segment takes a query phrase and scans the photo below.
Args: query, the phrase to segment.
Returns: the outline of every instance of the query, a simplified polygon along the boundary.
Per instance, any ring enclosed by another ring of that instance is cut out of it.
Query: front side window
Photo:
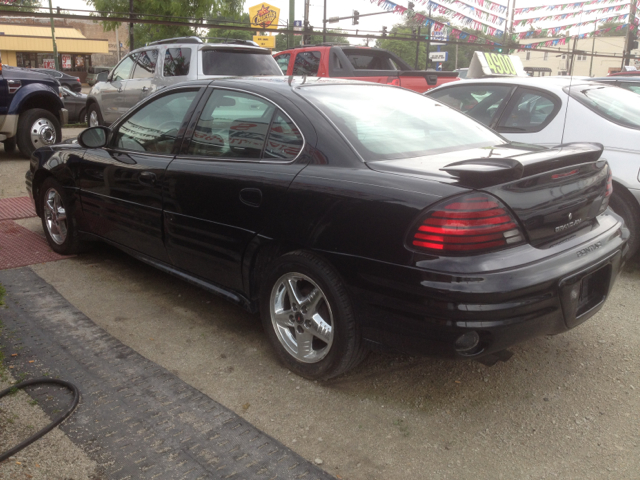
[[[281,69],[283,73],[283,74],[287,75],[288,67],[290,59],[290,54],[281,54],[275,58],[278,65]]]
[[[154,76],[157,61],[158,53],[156,49],[151,50],[143,51],[139,53],[136,59],[136,64],[133,76],[132,78],[149,78]]]
[[[114,134],[113,147],[119,149],[166,154],[171,154],[180,128],[185,116],[197,94],[197,90],[188,90],[169,94],[155,99],[136,112],[123,123]]]
[[[124,80],[129,79],[132,70],[135,64],[133,57],[138,55],[136,54],[124,58],[124,60],[114,69],[112,77],[112,81]]]
[[[541,91],[519,88],[511,99],[504,113],[501,117],[498,125],[497,130],[504,133],[509,132],[513,133],[524,132],[535,132],[540,130],[550,122],[558,111],[561,103],[556,97]]]
[[[609,86],[574,85],[569,90],[569,87],[565,88],[565,92],[569,92],[570,96],[601,116],[613,122],[629,128],[640,129],[640,95],[621,88]]]
[[[456,111],[413,92],[390,87],[372,85],[331,85],[299,87],[296,91],[307,99],[324,113],[345,136],[365,161],[390,160],[425,156],[473,148],[480,148],[506,144],[505,140],[490,130]]]
[[[164,66],[164,77],[185,76],[189,74],[191,55],[191,48],[168,48],[165,53]]]
[[[311,51],[307,52],[300,52],[296,54],[293,71],[293,75],[299,75],[316,76],[320,65],[321,52],[317,51]]]
[[[466,114],[485,125],[491,126],[496,119],[499,112],[508,99],[513,87],[508,85],[477,85],[469,85],[436,90],[429,94],[430,97]]]
[[[200,156],[210,156],[220,158],[227,158],[260,159],[262,154],[272,117],[276,107],[272,104],[256,96],[240,92],[224,90],[214,90],[207,102],[196,127],[193,138],[188,149],[188,154]]]

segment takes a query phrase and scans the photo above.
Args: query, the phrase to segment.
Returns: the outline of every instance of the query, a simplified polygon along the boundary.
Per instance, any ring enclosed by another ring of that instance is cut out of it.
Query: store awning
[[[50,27],[0,24],[0,50],[7,51],[34,52],[53,52],[53,47]],[[72,53],[109,53],[108,40],[100,40],[86,39],[78,29],[63,27],[55,27],[57,52]]]

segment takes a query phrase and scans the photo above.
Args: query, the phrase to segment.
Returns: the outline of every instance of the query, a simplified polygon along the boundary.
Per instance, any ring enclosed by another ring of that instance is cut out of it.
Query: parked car
[[[640,72],[635,72],[638,74],[634,76],[625,76],[619,77],[613,76],[588,78],[588,80],[593,81],[600,83],[604,83],[626,89],[635,93],[640,93]]]
[[[613,173],[614,191],[611,201],[612,208],[624,218],[632,233],[630,244],[631,252],[636,252],[640,246],[640,99],[637,94],[607,85],[595,83],[585,79],[564,77],[524,78],[523,77],[468,80],[462,83],[447,85],[429,92],[429,96],[465,113],[471,117],[515,142],[523,142],[549,146],[578,141],[598,142],[605,146],[604,156],[611,166]]]
[[[5,153],[11,153],[19,146],[21,155],[27,158],[39,147],[56,143],[61,140],[61,125],[67,123],[68,113],[61,99],[60,85],[58,81],[46,75],[27,69],[3,65],[0,58],[0,139],[3,143]]]
[[[383,49],[349,45],[305,45],[282,51],[273,56],[285,75],[300,75],[348,79],[395,85],[418,92],[422,92],[439,85],[449,82],[458,80],[459,72],[446,72],[431,70],[417,70],[411,67],[403,60],[392,52]]]
[[[256,77],[195,81],[162,89],[135,107],[111,126],[85,129],[75,145],[54,145],[35,152],[26,183],[52,250],[65,254],[77,252],[86,240],[103,240],[158,268],[221,295],[251,311],[260,311],[267,335],[285,366],[307,378],[330,378],[356,365],[370,348],[491,361],[512,344],[537,336],[560,333],[579,325],[601,308],[622,266],[628,234],[621,219],[607,208],[612,186],[608,163],[600,159],[602,145],[581,143],[550,149],[511,143],[468,117],[411,91],[390,86],[317,78]]]
[[[184,37],[153,42],[145,47],[135,50],[121,60],[108,76],[106,82],[96,83],[89,93],[87,108],[90,126],[111,124],[142,99],[159,89],[181,82],[190,80],[242,75],[282,75],[280,70],[268,49],[257,47],[253,41],[232,40],[227,43],[203,43],[199,37]]]
[[[88,68],[88,73],[86,81],[89,86],[93,86],[97,83],[98,75],[103,72],[109,73],[113,67],[101,66],[92,66]]]
[[[51,69],[41,68],[32,68],[31,70],[46,74],[58,80],[61,85],[62,86],[74,92],[81,92],[82,86],[79,77],[70,75],[66,73]]]
[[[61,88],[63,95],[63,101],[65,106],[69,112],[68,119],[69,123],[87,123],[86,106],[87,94],[76,93],[64,87]]]

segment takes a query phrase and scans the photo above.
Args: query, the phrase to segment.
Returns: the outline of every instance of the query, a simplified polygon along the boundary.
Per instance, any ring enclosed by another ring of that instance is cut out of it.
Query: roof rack
[[[252,40],[239,39],[235,39],[226,37],[202,37],[203,40],[222,40],[215,43],[232,44],[237,44],[255,46],[260,46]]]
[[[187,37],[178,37],[160,40],[148,43],[148,45],[174,44],[177,43],[185,43],[200,44],[204,41],[198,37],[194,36],[189,36]]]

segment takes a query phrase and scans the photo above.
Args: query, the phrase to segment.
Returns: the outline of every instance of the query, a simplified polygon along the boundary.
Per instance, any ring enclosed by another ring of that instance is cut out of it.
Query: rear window
[[[202,50],[202,57],[203,71],[204,75],[244,76],[263,75],[282,75],[282,72],[275,60],[269,53],[258,53],[251,51],[238,49],[236,50]]]
[[[365,161],[390,160],[432,155],[452,151],[493,146],[507,143],[503,138],[466,116],[419,94],[398,88],[372,85],[327,85],[298,88],[298,92],[324,112],[349,141]]]
[[[577,85],[571,87],[569,94],[570,96],[601,116],[613,122],[629,128],[640,129],[640,96],[628,90],[616,87],[606,86]],[[565,91],[569,90],[567,87]]]

